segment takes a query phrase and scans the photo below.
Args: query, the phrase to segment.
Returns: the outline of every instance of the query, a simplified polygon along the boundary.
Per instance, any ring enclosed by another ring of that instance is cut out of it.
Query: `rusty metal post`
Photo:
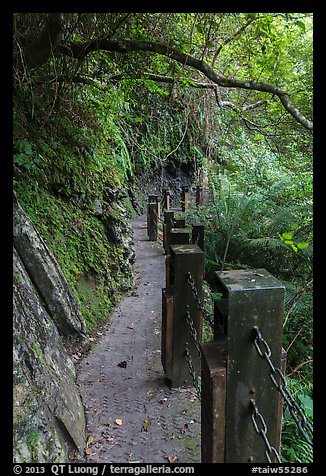
[[[164,209],[168,211],[170,210],[170,193],[169,189],[165,188],[163,189],[164,205]]]
[[[197,185],[196,188],[196,205],[197,207],[203,205],[203,187],[201,185]]]
[[[148,197],[148,202],[150,203],[157,202],[157,195],[154,194],[150,194]]]
[[[157,212],[158,220],[160,217],[160,203],[159,196],[157,195],[151,194],[150,196],[149,194],[148,202],[151,203],[156,203],[157,205]]]
[[[163,246],[166,254],[168,254],[169,248],[170,234],[171,230],[174,226],[174,212],[172,211],[165,211],[164,214],[163,238]]]
[[[204,251],[205,251],[204,236],[204,225],[200,223],[197,223],[192,225],[192,243],[196,244]]]
[[[175,218],[174,221],[174,228],[185,228],[186,224],[186,222],[184,218]]]
[[[168,244],[169,246],[177,244],[189,244],[190,240],[190,235],[189,231],[185,228],[172,228],[170,232],[170,239]]]
[[[189,188],[185,186],[182,187],[181,200],[181,207],[183,212],[188,209],[188,202],[189,192]]]
[[[201,342],[202,330],[202,315],[194,299],[191,288],[188,282],[188,273],[190,272],[195,283],[198,294],[202,300],[203,290],[202,286],[204,274],[204,253],[197,245],[190,244],[186,245],[173,245],[170,247],[171,255],[169,262],[169,287],[165,288],[162,293],[163,301],[162,309],[163,313],[162,318],[162,362],[166,377],[169,381],[172,387],[178,387],[184,385],[188,386],[193,384],[188,365],[185,356],[185,346],[187,341],[189,350],[192,357],[192,361],[195,371],[198,374],[200,367],[200,359],[197,351],[186,320],[186,313],[188,311],[193,321],[197,334],[199,342]]]
[[[150,203],[156,203],[157,205],[158,198],[156,195],[150,194],[149,196],[148,194],[147,212],[147,234],[149,237],[150,233],[151,226],[150,223]],[[157,214],[157,209],[156,212]]]
[[[161,338],[161,359],[164,371],[167,378],[171,378],[171,374],[173,366],[173,316],[174,302],[173,289],[168,283],[170,280],[170,271],[167,267],[167,284],[166,288],[162,288],[162,315]]]
[[[157,197],[157,217],[159,222],[161,215],[161,204],[159,200],[159,197]]]
[[[223,298],[215,303],[215,328],[214,333],[216,339],[226,338],[227,346],[226,388],[224,420],[225,424],[224,463],[240,463],[244,462],[259,463],[267,462],[266,457],[266,446],[263,438],[256,432],[251,416],[251,399],[255,402],[266,424],[268,438],[270,445],[278,450],[280,441],[281,422],[280,413],[281,409],[280,394],[276,390],[269,376],[270,369],[266,360],[261,358],[258,354],[254,344],[254,327],[258,327],[271,350],[274,366],[281,368],[281,351],[283,310],[284,302],[284,286],[265,269],[255,269],[251,270],[233,270],[216,273],[217,290],[222,293]]]
[[[157,207],[157,202],[152,202],[148,204],[148,233],[149,241],[157,241],[158,229]]]
[[[166,287],[169,288],[172,280],[171,275],[171,271],[173,268],[170,264],[171,259],[170,250],[170,245],[183,244],[189,244],[190,240],[190,235],[188,231],[184,228],[171,228],[169,234],[168,242],[167,243],[166,260],[165,264],[166,270]]]
[[[224,463],[225,435],[225,414],[226,392],[226,338],[221,338],[212,342],[202,344],[201,348],[202,352],[201,367],[201,382],[202,386],[201,397],[201,463]]]

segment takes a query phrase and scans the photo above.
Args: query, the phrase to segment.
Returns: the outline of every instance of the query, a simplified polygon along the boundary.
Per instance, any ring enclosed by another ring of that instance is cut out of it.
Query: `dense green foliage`
[[[16,55],[14,83],[14,187],[18,199],[57,258],[81,305],[89,329],[112,308],[122,291],[130,285],[123,249],[106,237],[106,222],[125,223],[126,215],[116,203],[122,204],[130,214],[134,212],[129,197],[135,195],[141,208],[146,182],[160,178],[163,186],[166,171],[188,163],[196,173],[197,183],[204,183],[211,191],[211,203],[195,212],[196,218],[206,223],[206,277],[211,283],[213,271],[241,267],[265,267],[286,285],[283,346],[288,353],[287,370],[289,385],[312,420],[312,139],[309,121],[312,115],[312,14],[285,13],[99,13],[49,14],[61,34],[50,33],[47,14],[21,13],[14,16],[14,51]],[[310,461],[312,457],[310,449],[299,435],[285,407],[282,455],[286,461]],[[105,218],[99,218],[93,209],[96,199],[106,208]],[[284,90],[294,108],[285,108],[276,88]],[[52,38],[48,48],[46,38],[38,45],[35,41],[42,31]],[[142,48],[126,51],[120,45],[124,46],[137,43]],[[186,54],[198,61],[191,64],[177,53]],[[101,40],[118,41],[109,50]],[[218,78],[204,74],[210,67]],[[266,91],[258,87],[260,83],[269,85]],[[165,50],[155,51],[156,45],[163,45]]]
[[[37,120],[23,123],[22,110],[16,115],[14,124],[16,135],[14,162],[14,187],[19,201],[58,260],[71,286],[76,290],[86,322],[90,327],[95,320],[106,314],[116,301],[120,287],[119,280],[122,276],[121,268],[123,261],[120,250],[112,246],[105,238],[104,227],[95,215],[92,203],[95,198],[102,198],[104,187],[121,188],[119,169],[109,167],[107,159],[92,124],[85,122],[82,127],[76,127],[78,109],[76,104],[73,116],[61,115],[64,104],[52,113],[51,121],[45,123],[46,118],[36,110]],[[96,291],[90,300],[81,288],[77,293],[80,280],[84,275],[90,278]],[[114,273],[114,263],[121,263]],[[97,160],[102,152],[102,161]],[[85,200],[80,199],[85,194]]]
[[[263,137],[247,136],[243,142],[244,130],[239,129],[233,136],[233,148],[219,147],[219,164],[203,157],[208,173],[207,185],[211,191],[211,204],[189,212],[189,221],[200,221],[206,224],[206,279],[213,284],[213,273],[218,270],[242,268],[265,268],[281,280],[286,287],[285,301],[283,346],[287,353],[287,379],[289,386],[309,418],[312,422],[312,338],[313,323],[312,288],[313,277],[312,248],[313,235],[312,224],[312,171],[307,155],[303,164],[297,164],[293,169],[288,165],[284,167],[283,158],[270,149]],[[282,453],[283,461],[312,462],[312,449],[302,437],[285,405],[283,425]]]

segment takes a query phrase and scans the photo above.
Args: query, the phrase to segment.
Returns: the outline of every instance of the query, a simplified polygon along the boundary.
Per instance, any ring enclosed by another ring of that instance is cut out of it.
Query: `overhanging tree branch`
[[[93,86],[101,90],[105,90],[109,85],[106,83],[124,80],[148,80],[172,84],[178,82],[185,83],[191,87],[202,89],[210,89],[214,91],[217,103],[219,107],[226,107],[235,108],[242,112],[257,108],[267,103],[267,100],[260,100],[255,103],[244,106],[238,105],[230,101],[225,101],[221,99],[218,85],[214,83],[204,83],[192,80],[188,82],[187,80],[177,79],[170,76],[158,75],[160,74],[147,73],[131,74],[127,75],[120,73],[107,77],[104,82],[90,77],[78,74],[70,76],[68,75],[44,75],[34,79],[34,81],[38,83],[55,82],[60,82],[84,84]]]
[[[291,103],[288,93],[282,89],[274,85],[260,81],[246,81],[223,77],[219,75],[205,62],[187,54],[162,42],[144,41],[140,40],[136,41],[125,41],[123,40],[115,41],[107,39],[100,39],[82,43],[72,43],[69,45],[60,45],[57,49],[57,51],[75,58],[82,58],[94,51],[102,50],[122,53],[123,54],[139,51],[146,51],[163,55],[176,61],[185,66],[191,67],[203,73],[209,79],[221,87],[236,88],[258,91],[272,94],[278,97],[286,110],[291,114],[293,118],[297,121],[304,127],[309,130],[313,130],[313,123],[309,120]]]

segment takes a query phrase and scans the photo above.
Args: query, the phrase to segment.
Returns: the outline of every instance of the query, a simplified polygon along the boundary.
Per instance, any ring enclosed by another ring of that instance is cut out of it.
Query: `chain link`
[[[270,443],[268,438],[267,433],[268,432],[266,423],[262,415],[259,411],[257,406],[254,400],[249,400],[252,408],[251,419],[256,433],[262,437],[266,448],[265,453],[268,462],[272,463],[274,462],[271,457],[271,455],[274,455],[279,463],[282,462],[279,455],[277,451]]]
[[[203,304],[200,299],[193,277],[192,277],[190,272],[188,272],[187,279],[188,283],[190,286],[193,296],[194,299],[198,308],[202,313],[203,317],[209,324],[212,329],[214,328],[214,324],[212,320],[205,309]]]
[[[187,341],[185,344],[185,357],[188,364],[189,370],[190,375],[191,375],[198,399],[199,398],[200,400],[201,396],[201,389],[198,383],[198,381],[195,369],[193,365],[193,364],[189,350],[188,343]]]
[[[291,394],[288,388],[288,385],[283,374],[280,369],[274,366],[271,360],[272,353],[268,344],[262,335],[258,327],[254,326],[253,330],[255,334],[254,339],[254,345],[260,357],[266,360],[270,368],[269,376],[274,386],[281,394],[288,405],[289,411],[295,422],[301,434],[309,445],[313,446],[312,438],[313,428],[302,409]],[[277,377],[279,377],[279,382],[277,381]]]
[[[186,317],[186,321],[189,326],[190,330],[190,333],[194,341],[195,345],[196,348],[200,357],[201,357],[201,349],[197,331],[194,325],[194,322],[190,314],[189,310],[188,308],[185,315]]]

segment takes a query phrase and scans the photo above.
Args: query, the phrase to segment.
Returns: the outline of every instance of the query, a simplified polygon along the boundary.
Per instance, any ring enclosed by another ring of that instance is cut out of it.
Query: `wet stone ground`
[[[78,383],[86,410],[87,430],[86,461],[90,463],[129,463],[133,462],[148,463],[200,463],[200,403],[193,387],[187,388],[170,389],[166,383],[161,362],[161,327],[162,289],[165,285],[165,258],[162,247],[155,242],[148,242],[146,227],[146,215],[132,220],[136,257],[134,268],[137,279],[137,286],[129,296],[124,297],[110,318],[110,323],[103,331],[103,335],[87,356],[81,362],[78,367]]]

